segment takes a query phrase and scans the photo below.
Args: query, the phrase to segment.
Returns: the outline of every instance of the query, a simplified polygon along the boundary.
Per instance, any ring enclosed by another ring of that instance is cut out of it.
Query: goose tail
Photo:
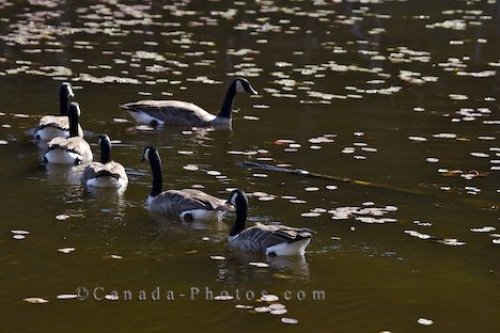
[[[312,235],[306,237],[298,237],[286,243],[280,243],[274,246],[272,246],[266,249],[266,254],[270,256],[278,256],[297,255],[301,255],[301,256],[305,255],[306,249],[312,239]]]

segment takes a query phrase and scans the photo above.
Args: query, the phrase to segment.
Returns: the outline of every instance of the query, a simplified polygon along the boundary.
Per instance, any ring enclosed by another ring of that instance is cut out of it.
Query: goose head
[[[246,92],[250,94],[251,95],[257,95],[258,93],[250,84],[248,80],[244,78],[240,77],[234,80],[233,83],[235,86],[236,92]]]
[[[161,160],[158,152],[156,148],[152,146],[145,147],[143,152],[141,162],[148,161],[149,160],[153,176],[152,188],[150,194],[148,198],[148,204],[157,196],[162,192],[162,181],[163,177],[162,175]]]
[[[111,143],[109,136],[105,134],[101,134],[103,135],[99,135],[98,142],[98,144],[102,147],[103,145],[107,145]]]
[[[111,143],[110,139],[108,135],[103,134],[99,136],[98,143],[100,147],[101,151],[101,163],[106,163],[110,161],[111,159]]]
[[[152,146],[148,146],[144,148],[142,158],[141,160],[142,162],[147,161],[151,161],[155,159],[158,159],[159,161],[159,156],[158,152],[156,148]]]
[[[63,95],[67,97],[74,97],[74,95],[71,84],[69,82],[65,82],[61,84],[60,91],[60,95],[63,96]]]
[[[70,98],[74,98],[74,94],[70,83],[69,82],[66,82],[62,83],[59,91],[60,109],[60,114],[63,115],[67,115],[68,113],[68,109]]]
[[[227,203],[232,205],[238,209],[245,209],[248,205],[248,200],[247,196],[243,190],[239,189],[234,189],[231,193],[227,202]]]
[[[230,237],[234,237],[244,230],[247,218],[248,204],[248,199],[244,191],[240,189],[234,189],[231,193],[227,202],[232,205],[236,208],[236,218],[234,224],[231,229],[229,235]]]

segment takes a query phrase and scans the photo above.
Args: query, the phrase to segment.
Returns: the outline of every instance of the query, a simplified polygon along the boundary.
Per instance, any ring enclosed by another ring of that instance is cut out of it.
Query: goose
[[[154,127],[165,125],[174,125],[200,127],[225,127],[230,128],[232,119],[232,105],[236,92],[246,92],[252,95],[258,94],[252,87],[247,79],[243,78],[235,78],[228,88],[219,113],[215,115],[208,112],[194,104],[182,101],[174,100],[144,100],[120,105],[120,107],[128,112],[137,122],[150,125]]]
[[[153,178],[151,191],[147,199],[147,208],[149,212],[162,216],[176,216],[185,221],[197,220],[218,219],[227,211],[231,211],[232,207],[224,200],[213,196],[199,190],[193,189],[171,190],[162,191],[162,175],[161,160],[158,152],[156,148],[151,146],[146,146],[143,152],[142,161],[149,161],[151,167]]]
[[[35,140],[49,141],[56,137],[62,137],[66,138],[70,137],[69,128],[68,112],[70,100],[74,95],[70,82],[63,82],[59,90],[60,116],[50,115],[46,115],[40,119],[38,126],[35,130],[34,136]],[[83,137],[83,132],[80,126],[78,126],[78,136]]]
[[[281,225],[266,225],[259,223],[245,229],[245,223],[247,218],[248,204],[248,199],[244,191],[237,189],[231,192],[228,202],[236,207],[236,217],[235,222],[229,233],[228,240],[230,247],[245,251],[256,252],[260,252],[270,256],[293,255],[304,255],[306,247],[308,246],[312,238],[313,231],[307,228],[298,228]]]
[[[44,157],[44,161],[47,163],[71,164],[78,165],[84,163],[90,163],[93,159],[92,151],[89,144],[82,138],[78,136],[78,132],[80,111],[79,105],[75,102],[71,102],[68,115],[70,127],[69,128],[70,138],[57,137],[48,142],[48,149]]]
[[[89,187],[100,187],[123,188],[127,186],[128,182],[128,177],[122,164],[111,160],[111,142],[108,135],[100,135],[98,140],[101,152],[101,162],[93,162],[84,169],[81,180],[82,184]]]

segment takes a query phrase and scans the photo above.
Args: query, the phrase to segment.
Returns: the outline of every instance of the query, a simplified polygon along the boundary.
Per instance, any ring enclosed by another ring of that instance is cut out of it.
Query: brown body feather
[[[194,189],[185,189],[181,190],[166,190],[150,200],[148,207],[148,211],[158,214],[172,216],[180,216],[183,212],[200,209],[201,210],[212,211],[213,214],[217,214],[221,212],[233,210],[231,206],[227,205],[226,201],[213,196],[201,191]]]
[[[206,126],[217,117],[192,103],[174,100],[143,100],[136,102],[129,103],[119,106],[129,112],[134,118],[139,121],[137,113],[145,113],[151,117],[167,124],[174,125]]]
[[[302,240],[312,238],[313,231],[307,228],[296,228],[283,225],[265,225],[257,222],[254,226],[245,229],[229,241],[231,245],[245,251],[260,252],[266,252],[267,249],[273,246],[283,243],[291,243]]]

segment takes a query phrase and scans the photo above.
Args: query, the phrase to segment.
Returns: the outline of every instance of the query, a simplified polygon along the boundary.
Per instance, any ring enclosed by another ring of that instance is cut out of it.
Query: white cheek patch
[[[150,148],[146,148],[143,155],[144,160],[150,161],[149,160],[149,156]]]
[[[230,199],[230,201],[233,206],[236,206],[236,198],[238,194],[236,193],[232,195]]]
[[[239,92],[245,92],[246,90],[240,80],[239,80],[237,81],[236,82],[236,91]]]

